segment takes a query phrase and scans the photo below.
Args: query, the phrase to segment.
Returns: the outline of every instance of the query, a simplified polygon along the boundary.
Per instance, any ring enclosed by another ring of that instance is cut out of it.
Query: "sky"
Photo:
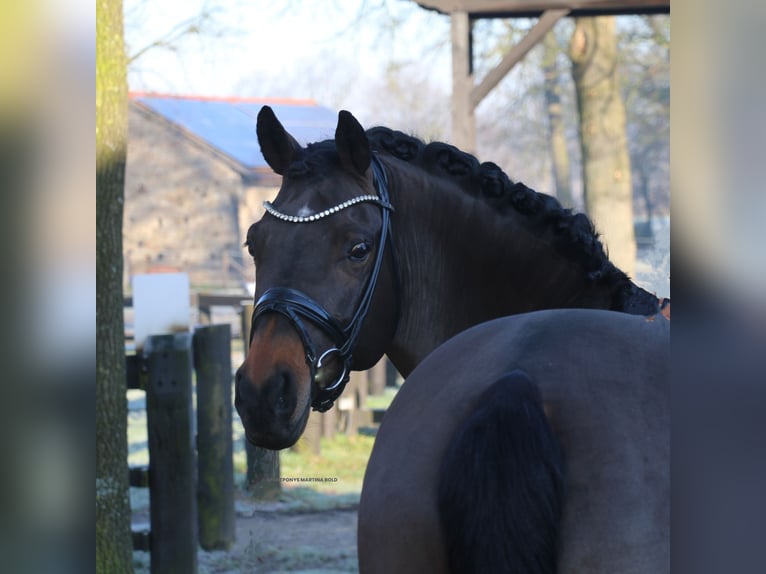
[[[157,0],[125,0],[125,31],[129,54],[133,54],[185,21],[211,7],[215,12],[212,31],[223,31],[219,38],[212,32],[187,36],[179,42],[176,51],[160,48],[150,50],[130,66],[129,81],[131,90],[218,96],[312,97],[307,92],[332,93],[332,89],[347,90],[349,85],[382,78],[390,62],[418,62],[427,68],[430,80],[449,86],[451,74],[449,51],[449,18],[421,8],[409,0],[344,0],[309,2],[305,0],[237,2],[211,2],[207,0]]]

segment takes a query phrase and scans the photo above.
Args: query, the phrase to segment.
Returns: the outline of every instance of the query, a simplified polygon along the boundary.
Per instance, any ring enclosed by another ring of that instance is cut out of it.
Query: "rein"
[[[314,410],[325,413],[343,391],[350,377],[352,356],[373,297],[382,265],[385,247],[388,242],[393,258],[393,246],[391,230],[390,213],[393,209],[389,198],[387,177],[383,166],[373,152],[371,159],[373,183],[378,195],[362,195],[315,214],[302,216],[286,214],[279,211],[269,202],[264,202],[264,207],[269,214],[285,222],[305,224],[322,219],[359,203],[373,203],[381,207],[382,219],[380,237],[374,265],[364,291],[351,320],[346,326],[340,325],[323,306],[301,291],[288,287],[274,287],[267,290],[256,303],[252,318],[250,343],[253,338],[255,323],[258,317],[268,312],[277,312],[286,317],[298,332],[303,344],[306,360],[316,392],[311,404]],[[307,320],[316,325],[336,345],[319,354],[302,320]],[[326,371],[332,367],[333,355],[342,363],[342,370],[339,375],[328,382]]]

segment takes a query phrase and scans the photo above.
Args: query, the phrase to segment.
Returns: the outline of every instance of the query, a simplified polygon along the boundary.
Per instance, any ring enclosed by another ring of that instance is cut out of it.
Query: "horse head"
[[[340,111],[334,139],[303,147],[285,130],[270,108],[264,106],[258,115],[257,134],[263,155],[270,167],[284,179],[274,203],[265,202],[266,214],[248,230],[246,244],[256,266],[256,290],[250,342],[245,361],[236,373],[235,404],[250,443],[272,449],[286,448],[296,442],[304,430],[311,407],[322,412],[330,408],[345,386],[350,369],[363,370],[372,367],[381,357],[396,328],[396,308],[395,283],[390,244],[390,206],[383,168],[371,151],[364,129],[349,112]]]

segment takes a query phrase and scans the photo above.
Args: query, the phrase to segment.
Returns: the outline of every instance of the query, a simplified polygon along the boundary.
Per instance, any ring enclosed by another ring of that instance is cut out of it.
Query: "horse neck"
[[[389,357],[400,372],[406,376],[430,351],[451,337],[471,326],[501,316],[553,308],[614,308],[614,285],[591,280],[583,265],[563,255],[556,247],[552,233],[534,233],[524,215],[514,212],[501,215],[482,199],[474,198],[448,181],[425,177],[407,165],[403,170],[390,173],[391,197],[395,207],[393,230],[398,262],[400,307],[399,326],[388,353]]]

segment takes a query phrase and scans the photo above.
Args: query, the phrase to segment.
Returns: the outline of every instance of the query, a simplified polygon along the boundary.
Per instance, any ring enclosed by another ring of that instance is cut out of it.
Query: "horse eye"
[[[371,247],[368,243],[363,241],[355,244],[350,248],[348,255],[349,259],[360,262],[365,260],[371,251]]]

